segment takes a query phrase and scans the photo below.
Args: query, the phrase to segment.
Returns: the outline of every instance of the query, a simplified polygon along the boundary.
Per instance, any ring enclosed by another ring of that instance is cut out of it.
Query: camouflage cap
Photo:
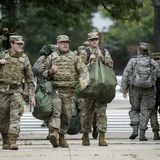
[[[20,43],[24,44],[23,37],[19,35],[12,35],[9,37],[9,41],[12,42]]]
[[[8,27],[7,29],[6,27],[2,29],[2,32],[8,32]]]
[[[153,52],[155,53],[151,53],[151,56],[153,59],[160,58],[160,52]]]
[[[96,38],[99,38],[99,33],[97,32],[91,32],[89,33],[88,34],[88,40]]]
[[[69,37],[66,35],[60,35],[58,36],[57,37],[57,42],[64,42],[62,41],[66,42],[64,41],[69,42],[70,42]]]
[[[137,48],[145,50],[149,49],[150,46],[149,43],[141,42],[139,43],[139,47]]]

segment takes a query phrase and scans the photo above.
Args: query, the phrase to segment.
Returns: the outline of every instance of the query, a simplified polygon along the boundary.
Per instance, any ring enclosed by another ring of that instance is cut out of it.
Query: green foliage
[[[142,17],[140,21],[136,21],[124,20],[114,21],[114,25],[111,27],[106,36],[105,39],[107,43],[106,45],[109,46],[112,54],[112,56],[115,61],[115,66],[118,73],[120,68],[122,71],[125,66],[129,58],[133,56],[136,52],[137,46],[141,41],[150,42],[148,43],[153,44],[153,9],[150,1],[146,1],[143,3],[143,7],[139,12],[140,16]]]
[[[16,31],[24,36],[26,44],[26,49],[29,53],[32,62],[33,64],[38,55],[38,52],[42,46],[51,43],[55,43],[56,36],[59,34],[68,34],[71,38],[71,49],[74,50],[85,41],[86,41],[88,32],[93,29],[91,23],[92,13],[97,11],[98,7],[104,8],[107,12],[112,18],[121,19],[134,19],[138,20],[140,18],[140,14],[139,10],[142,6],[142,0],[89,0],[43,0],[19,0],[15,1],[11,0],[1,0],[0,4],[1,4],[9,10],[12,9],[14,13],[18,13],[15,16],[13,20],[6,16],[5,23],[3,18],[1,23],[7,25],[8,20],[8,26],[10,29],[10,31]],[[117,27],[118,25],[121,29],[117,29],[117,31],[113,31],[109,37],[113,38],[113,41],[111,41],[111,45],[115,44],[113,43],[119,44],[114,48],[118,48],[122,45],[123,46],[127,38],[124,37],[123,41],[123,34],[119,35],[120,31],[126,29],[118,21]],[[134,40],[134,34],[132,37]]]

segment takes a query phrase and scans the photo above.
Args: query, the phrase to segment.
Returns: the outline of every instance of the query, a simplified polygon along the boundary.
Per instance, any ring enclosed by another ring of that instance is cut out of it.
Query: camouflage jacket
[[[86,66],[82,61],[80,57],[76,55],[71,51],[70,51],[67,53],[61,54],[58,50],[57,52],[53,52],[50,56],[47,57],[45,65],[46,69],[43,73],[43,74],[46,78],[48,75],[48,71],[52,65],[57,65],[58,67],[58,71],[57,73],[53,75],[52,80],[53,78],[53,84],[55,88],[70,88],[74,89],[75,87],[78,83],[78,78],[81,78],[89,81],[89,74],[88,70]]]
[[[24,89],[24,84],[27,86],[28,90],[28,95],[31,96],[35,96],[34,91],[35,93],[35,88],[33,72],[32,71],[30,62],[26,54],[22,53],[18,55],[12,56],[11,57],[11,52],[10,50],[6,50],[0,55],[0,59],[4,59],[8,62],[4,65],[0,65],[0,90],[1,92],[10,93],[19,92],[23,93]]]
[[[132,82],[134,74],[135,66],[137,62],[138,57],[133,57],[135,58],[131,58],[125,68],[123,72],[121,83],[120,91],[123,93],[127,91],[128,91],[130,85],[132,85]],[[153,67],[154,72],[156,77],[160,77],[160,68],[156,61],[152,59],[151,60],[151,64]],[[154,85],[156,82],[155,80]],[[138,55],[141,56],[143,55]]]

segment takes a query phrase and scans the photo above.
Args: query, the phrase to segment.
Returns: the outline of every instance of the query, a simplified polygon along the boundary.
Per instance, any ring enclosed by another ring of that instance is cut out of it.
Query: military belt
[[[7,84],[3,82],[0,82],[0,85],[4,85],[3,86],[6,91],[15,89],[22,88],[22,84],[21,83],[15,84]]]

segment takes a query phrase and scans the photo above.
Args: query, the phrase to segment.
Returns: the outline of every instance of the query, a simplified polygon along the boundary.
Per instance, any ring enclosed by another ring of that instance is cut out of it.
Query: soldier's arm
[[[31,100],[34,96],[35,98],[35,85],[34,76],[32,70],[32,68],[30,62],[28,58],[25,59],[27,59],[26,62],[27,60],[25,67],[24,68],[25,82],[27,86],[28,90],[29,97]]]
[[[83,63],[85,64],[89,63],[87,61],[87,54],[86,50],[82,50],[81,53],[80,51],[78,55]]]
[[[125,68],[123,72],[121,83],[120,91],[123,93],[129,92],[128,91],[130,83],[130,79],[133,75],[131,74],[133,74],[134,60],[135,59],[133,59],[129,60],[129,61]]]
[[[85,80],[88,84],[90,80],[88,68],[87,67],[79,56],[76,56],[75,59],[75,65],[76,69],[78,72],[80,78],[84,80]]]

